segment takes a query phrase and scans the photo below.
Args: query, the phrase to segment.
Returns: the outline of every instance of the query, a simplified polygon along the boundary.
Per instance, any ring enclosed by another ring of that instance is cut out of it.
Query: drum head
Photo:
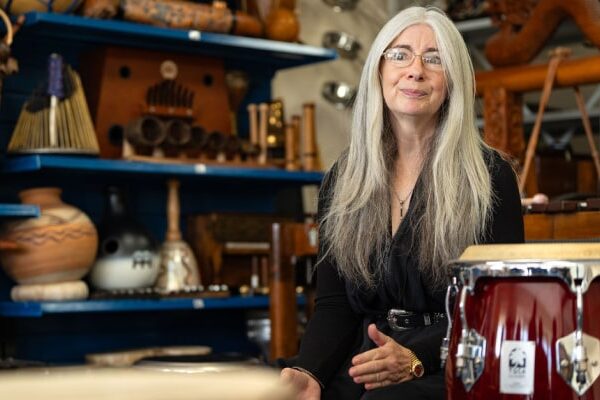
[[[0,399],[5,400],[32,400],[36,399],[51,400],[210,400],[217,399],[230,400],[260,400],[264,399],[283,400],[292,400],[294,396],[290,388],[281,384],[277,373],[273,371],[257,370],[249,366],[242,371],[213,374],[177,374],[133,369],[81,367],[83,368],[52,368],[0,373]]]
[[[462,262],[491,261],[508,260],[562,260],[577,261],[582,260],[589,261],[598,260],[600,264],[600,242],[565,243],[558,242],[554,243],[537,243],[515,244],[501,244],[479,245],[469,246],[458,259]]]

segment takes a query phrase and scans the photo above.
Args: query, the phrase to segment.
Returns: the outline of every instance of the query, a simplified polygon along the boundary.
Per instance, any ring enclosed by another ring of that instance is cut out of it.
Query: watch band
[[[413,377],[418,378],[422,377],[424,374],[424,368],[422,363],[415,354],[415,353],[409,350],[410,354],[410,372]]]

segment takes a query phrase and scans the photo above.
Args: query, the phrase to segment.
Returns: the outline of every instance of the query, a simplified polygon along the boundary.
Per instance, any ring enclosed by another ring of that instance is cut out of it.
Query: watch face
[[[424,372],[424,368],[422,364],[420,363],[414,363],[412,367],[412,373],[415,377],[419,378],[423,376]]]

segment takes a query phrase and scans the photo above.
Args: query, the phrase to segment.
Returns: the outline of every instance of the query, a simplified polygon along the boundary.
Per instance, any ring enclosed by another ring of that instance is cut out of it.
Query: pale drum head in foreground
[[[266,400],[293,400],[294,396],[290,388],[281,384],[278,373],[268,370],[249,368],[242,372],[228,372],[216,374],[190,374],[168,373],[128,369],[112,369],[81,367],[82,368],[53,368],[13,371],[0,373],[0,399],[5,400]]]
[[[561,260],[576,261],[580,260],[585,261],[600,260],[600,242],[579,242],[575,243],[557,242],[552,243],[501,244],[479,245],[469,246],[462,254],[458,260],[465,262],[474,261],[528,260]]]

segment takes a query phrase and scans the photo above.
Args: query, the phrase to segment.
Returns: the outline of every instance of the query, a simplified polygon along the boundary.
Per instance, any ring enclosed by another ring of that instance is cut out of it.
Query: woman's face
[[[393,49],[388,57],[384,57],[381,61],[380,69],[383,95],[387,106],[394,116],[398,118],[409,117],[435,118],[446,97],[447,88],[445,75],[440,63],[436,41],[433,31],[428,25],[418,24],[406,28],[392,43],[387,49]],[[411,58],[415,54],[408,66],[404,66]],[[425,53],[426,57],[419,57]]]

